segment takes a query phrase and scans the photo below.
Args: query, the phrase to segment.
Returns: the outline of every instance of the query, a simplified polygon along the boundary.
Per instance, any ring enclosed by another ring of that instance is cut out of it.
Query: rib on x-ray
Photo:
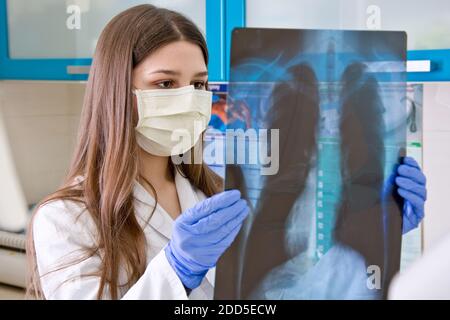
[[[385,299],[391,278],[399,270],[401,245],[402,204],[395,189],[393,175],[406,147],[406,36],[404,32],[275,29],[245,28],[233,30],[230,78],[228,98],[226,189],[238,188],[250,204],[252,211],[235,241],[220,259],[216,269],[215,299]],[[231,161],[239,151],[265,150],[262,143],[267,143],[267,156],[278,157],[278,172],[262,176],[260,168],[269,165],[261,159],[257,163]],[[278,129],[278,140],[250,139],[250,135],[228,134],[235,132],[248,132],[252,130],[267,130],[269,136]]]

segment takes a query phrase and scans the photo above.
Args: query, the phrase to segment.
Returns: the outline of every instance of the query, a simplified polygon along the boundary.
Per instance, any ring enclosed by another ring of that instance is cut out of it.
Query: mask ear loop
[[[142,98],[140,94],[139,93],[139,89],[133,88],[132,87],[132,92],[136,98],[136,107],[138,116],[138,120],[135,128],[139,127],[141,123],[142,118],[142,111],[140,107],[141,105],[142,107],[142,102],[141,100]]]

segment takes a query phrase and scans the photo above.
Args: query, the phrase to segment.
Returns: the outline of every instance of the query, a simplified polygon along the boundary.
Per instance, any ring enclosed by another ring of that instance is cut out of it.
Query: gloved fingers
[[[403,208],[403,217],[402,234],[405,234],[414,229],[417,228],[423,217],[423,214],[419,213],[419,216],[415,214],[415,212],[410,202],[409,201],[405,201]]]
[[[415,227],[419,224],[420,221],[423,216],[423,214],[421,217],[419,212],[419,216],[416,215],[412,205],[409,201],[405,201],[404,203],[403,210],[403,217],[407,219],[412,226]]]
[[[400,188],[399,187],[398,192],[406,201],[409,201],[414,208],[415,209],[420,211],[424,211],[422,210],[424,203],[424,201],[420,197],[413,193],[404,189]]]
[[[427,197],[427,192],[426,188],[422,185],[417,183],[410,179],[401,177],[400,176],[395,179],[397,186],[401,188],[414,193],[420,197],[425,201]]]
[[[213,212],[231,206],[241,198],[240,190],[233,189],[216,194],[198,203],[192,208],[183,213],[181,216],[182,221],[187,224],[192,224],[209,215]]]
[[[419,165],[415,159],[411,157],[407,156],[405,156],[402,163],[406,165],[408,165],[414,167],[418,169],[421,169]]]
[[[218,260],[221,256],[232,243],[240,231],[242,226],[242,222],[236,226],[231,230],[223,237],[215,243],[213,243],[203,248],[202,260],[204,261],[204,264],[211,268],[215,266]]]
[[[225,249],[229,247],[233,242],[240,231],[241,227],[242,227],[242,223],[238,225],[235,228],[230,231],[228,235],[224,240],[223,242],[226,247],[225,248]]]
[[[229,207],[216,211],[205,217],[201,219],[197,222],[189,226],[190,230],[195,234],[203,234],[208,233],[219,228],[226,223],[233,219],[246,207],[247,207],[247,203],[244,199],[240,199]]]
[[[236,226],[221,239],[216,243],[212,249],[212,253],[216,255],[218,260],[223,253],[232,243],[240,231],[241,227],[242,227],[242,223]]]
[[[240,229],[244,220],[246,219],[249,213],[249,209],[247,205],[246,207],[242,209],[236,217],[220,227],[219,229],[213,231],[211,232],[215,235],[214,238],[216,239],[213,244],[216,245],[221,243],[225,241],[230,234],[231,233],[237,228]]]
[[[408,178],[422,185],[426,185],[426,178],[425,176],[420,169],[417,168],[409,165],[403,164],[399,166],[398,170],[398,174],[403,177]]]
[[[249,207],[245,204],[245,205],[236,217],[236,218],[229,221],[221,228],[229,233],[237,227],[242,225],[243,221],[247,218],[250,211]]]
[[[201,254],[203,262],[212,268],[223,253],[231,244],[234,240],[242,227],[242,223],[236,226],[222,237],[214,242],[208,244],[208,245],[204,246]]]

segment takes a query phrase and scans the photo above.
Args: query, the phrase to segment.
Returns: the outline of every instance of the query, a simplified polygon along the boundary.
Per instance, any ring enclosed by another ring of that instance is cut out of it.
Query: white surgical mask
[[[159,89],[143,90],[137,89],[133,91],[137,98],[137,105],[139,120],[135,129],[138,145],[147,152],[155,155],[164,156],[183,154],[195,145],[210,121],[212,104],[212,93],[208,91],[195,89],[193,85],[172,89]]]

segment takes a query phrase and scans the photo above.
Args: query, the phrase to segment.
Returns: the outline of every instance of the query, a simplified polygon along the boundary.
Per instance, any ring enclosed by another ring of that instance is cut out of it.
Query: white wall
[[[450,201],[450,83],[430,83],[424,85],[423,152],[423,161],[424,171],[428,180],[428,200],[426,204],[426,218],[424,222],[424,249],[426,250],[435,243],[445,234],[450,232],[450,211],[449,207]]]
[[[5,124],[9,138],[11,149],[20,181],[28,204],[36,203],[49,193],[55,190],[61,182],[71,158],[77,131],[83,99],[85,84],[73,82],[68,83],[62,82],[0,81],[0,110],[3,114]]]

